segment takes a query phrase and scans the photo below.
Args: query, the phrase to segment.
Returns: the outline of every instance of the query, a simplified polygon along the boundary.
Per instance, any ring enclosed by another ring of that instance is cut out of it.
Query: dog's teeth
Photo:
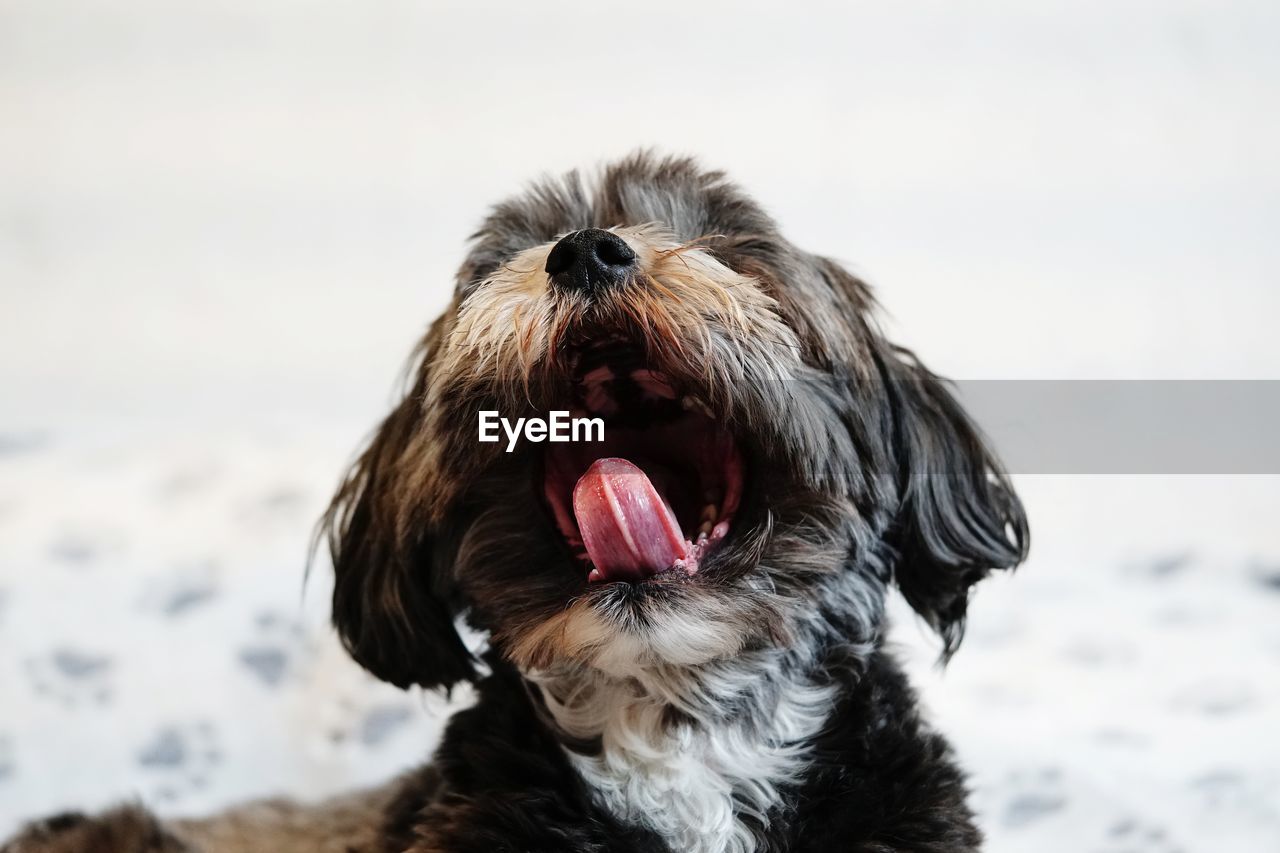
[[[715,504],[708,504],[703,509],[701,515],[700,524],[697,533],[697,540],[699,543],[703,542],[708,538],[715,526],[718,516],[718,510]]]
[[[712,416],[709,407],[701,400],[690,395],[686,395],[681,400],[682,408],[687,411],[695,410],[709,417]]]

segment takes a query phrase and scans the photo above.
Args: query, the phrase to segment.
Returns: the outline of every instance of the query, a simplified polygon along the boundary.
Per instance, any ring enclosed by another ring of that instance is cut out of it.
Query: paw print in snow
[[[342,699],[337,706],[337,719],[328,727],[328,734],[331,745],[338,748],[354,747],[364,750],[374,750],[391,741],[413,722],[417,716],[414,706],[408,701],[391,701],[368,706],[360,705],[349,699]]]
[[[161,801],[174,802],[191,792],[205,787],[209,782],[211,774],[221,762],[222,756],[212,723],[202,721],[192,724],[167,726],[159,730],[138,749],[136,758],[148,781],[149,795]]]
[[[1069,801],[1062,785],[1061,771],[1056,768],[1045,768],[1040,770],[1027,773],[1017,772],[1010,779],[1014,790],[1004,810],[1004,823],[1011,828],[1022,828],[1063,810]]]
[[[314,656],[314,649],[308,640],[301,624],[273,612],[263,612],[255,618],[253,639],[237,652],[238,661],[254,678],[269,688],[277,688],[287,680],[297,676],[300,670]]]
[[[1123,818],[1113,823],[1108,831],[1106,841],[1099,853],[1184,853],[1183,849],[1170,842],[1163,828],[1145,823],[1138,818]]]
[[[10,740],[7,736],[0,735],[0,786],[13,777],[15,768],[12,756],[12,748]]]
[[[141,608],[169,619],[180,619],[199,612],[217,599],[220,590],[216,580],[216,564],[211,559],[194,564],[175,566],[172,570],[153,580],[144,590]]]
[[[61,647],[46,655],[28,659],[26,663],[26,672],[36,695],[53,699],[68,707],[108,704],[112,697],[112,681],[113,661],[108,656]]]

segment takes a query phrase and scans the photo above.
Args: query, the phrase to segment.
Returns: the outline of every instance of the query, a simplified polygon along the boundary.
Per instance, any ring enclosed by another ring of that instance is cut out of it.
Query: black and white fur
[[[1024,559],[1028,540],[1025,514],[999,464],[940,380],[877,330],[870,289],[835,263],[792,246],[761,209],[723,176],[684,159],[639,154],[610,166],[592,183],[575,174],[543,182],[493,210],[476,235],[448,308],[416,352],[413,380],[344,482],[323,525],[336,572],[333,623],[355,660],[394,685],[446,689],[466,680],[477,684],[478,703],[454,716],[431,763],[346,806],[340,823],[292,804],[162,825],[135,809],[35,825],[4,850],[433,851],[691,851],[698,853],[785,851],[969,851],[980,847],[960,771],[945,740],[922,722],[914,695],[884,645],[886,595],[892,583],[943,638],[946,657],[960,645],[970,587],[993,569],[1012,568]],[[618,339],[680,390],[683,402],[733,434],[747,458],[748,484],[730,534],[692,577],[664,575],[644,583],[587,584],[537,492],[543,449],[529,444],[512,454],[476,442],[475,413],[485,407],[515,418],[565,407],[578,357],[596,341]],[[542,270],[557,239],[584,227],[609,229],[640,258],[636,276],[614,292],[592,295],[558,292]],[[477,661],[454,629],[459,617],[489,636],[489,651]]]

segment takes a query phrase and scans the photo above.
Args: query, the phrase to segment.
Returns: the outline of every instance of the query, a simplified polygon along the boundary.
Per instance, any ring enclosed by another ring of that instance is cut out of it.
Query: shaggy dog
[[[792,246],[763,211],[723,176],[686,160],[637,155],[609,167],[591,186],[575,175],[543,183],[491,210],[459,272],[452,301],[417,349],[412,383],[347,476],[321,525],[336,571],[333,624],[356,662],[395,686],[441,689],[472,681],[479,701],[452,717],[432,762],[378,790],[306,807],[283,801],[252,804],[207,820],[160,823],[135,806],[91,818],[72,813],[32,825],[4,851],[413,851],[691,851],[968,851],[980,847],[962,777],[945,740],[922,722],[914,695],[885,647],[885,598],[892,583],[941,636],[947,658],[961,642],[970,588],[993,569],[1013,567],[1024,558],[1029,536],[1020,502],[976,430],[938,379],[876,330],[869,288],[835,263]],[[532,431],[514,445],[477,440],[481,410],[515,421],[561,411],[603,422],[603,441],[545,442]],[[473,654],[454,627],[459,617],[487,636],[487,650]]]

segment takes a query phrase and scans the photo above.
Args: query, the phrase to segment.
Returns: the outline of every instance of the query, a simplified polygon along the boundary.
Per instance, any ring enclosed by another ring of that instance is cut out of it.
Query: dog
[[[940,636],[944,661],[960,646],[971,587],[992,572],[1022,563],[1030,541],[1025,514],[1005,472],[943,382],[878,330],[870,288],[835,262],[791,245],[764,211],[723,175],[687,159],[639,153],[606,167],[591,182],[572,172],[494,207],[475,234],[450,304],[415,351],[407,389],[346,476],[320,526],[335,569],[332,622],[350,655],[370,673],[401,688],[475,685],[477,702],[451,717],[432,762],[380,788],[309,807],[282,800],[250,804],[206,820],[161,822],[137,805],[93,817],[70,813],[31,825],[3,851],[340,851],[344,853],[542,851],[679,851],[683,853],[970,851],[981,847],[961,771],[946,740],[923,720],[912,690],[885,645],[885,601],[892,585]],[[602,440],[482,442],[476,417],[487,410],[513,421],[561,411],[603,422]],[[459,619],[487,638],[479,651],[463,642]]]

